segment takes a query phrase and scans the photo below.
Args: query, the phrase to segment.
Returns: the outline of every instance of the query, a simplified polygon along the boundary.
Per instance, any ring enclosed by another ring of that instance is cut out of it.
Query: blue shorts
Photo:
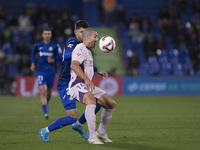
[[[55,76],[55,74],[51,73],[53,74],[48,74],[48,75],[40,73],[38,73],[37,78],[38,82],[38,86],[45,85],[47,85],[48,88],[52,89],[54,84]]]
[[[69,95],[68,90],[68,83],[64,84],[62,83],[58,83],[57,88],[59,94],[62,101],[63,105],[66,111],[67,110],[74,109],[78,108],[76,106],[76,100]]]

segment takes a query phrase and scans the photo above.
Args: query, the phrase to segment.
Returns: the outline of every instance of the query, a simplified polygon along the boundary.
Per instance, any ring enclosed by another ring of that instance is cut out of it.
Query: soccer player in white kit
[[[86,105],[85,116],[87,121],[89,132],[89,137],[88,142],[91,144],[104,144],[98,139],[102,139],[105,142],[113,142],[108,137],[105,131],[109,123],[112,116],[112,112],[113,112],[116,105],[116,102],[104,91],[98,87],[94,86],[93,81],[92,83],[92,78],[94,74],[93,65],[93,58],[90,49],[95,47],[95,45],[98,40],[97,36],[98,36],[97,32],[93,29],[92,28],[88,28],[84,30],[82,35],[83,39],[83,43],[78,44],[74,50],[72,54],[71,73],[71,79],[69,85],[69,94],[74,98]],[[98,129],[95,133],[96,123],[96,117],[95,113],[96,103],[104,108],[102,111],[101,116],[101,121]],[[103,74],[103,79],[107,78],[107,74]]]

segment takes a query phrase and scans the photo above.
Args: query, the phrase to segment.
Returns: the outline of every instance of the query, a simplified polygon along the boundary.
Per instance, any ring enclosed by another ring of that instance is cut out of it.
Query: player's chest
[[[84,64],[87,66],[93,66],[93,60],[92,53],[89,51],[88,51],[85,56]]]
[[[54,54],[54,50],[55,48],[53,46],[49,45],[43,45],[45,46],[41,46],[38,48],[38,52],[40,57],[47,56],[53,56]]]

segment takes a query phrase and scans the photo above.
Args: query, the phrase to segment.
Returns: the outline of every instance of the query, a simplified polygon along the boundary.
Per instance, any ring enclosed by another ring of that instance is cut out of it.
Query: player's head
[[[48,28],[46,28],[42,30],[42,37],[44,42],[50,42],[50,40],[52,36],[51,30]]]
[[[89,48],[94,48],[97,41],[98,41],[98,36],[97,38],[98,34],[93,28],[88,28],[84,30],[82,35],[83,41],[83,43]]]
[[[80,42],[84,41],[82,40],[82,36],[83,30],[84,30],[89,27],[89,24],[83,20],[78,20],[75,24],[74,32],[76,36],[76,37]]]

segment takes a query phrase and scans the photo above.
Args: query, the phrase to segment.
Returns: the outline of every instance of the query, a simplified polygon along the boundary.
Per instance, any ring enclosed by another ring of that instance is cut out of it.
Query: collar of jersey
[[[80,43],[80,42],[75,35],[74,39],[79,43]]]

